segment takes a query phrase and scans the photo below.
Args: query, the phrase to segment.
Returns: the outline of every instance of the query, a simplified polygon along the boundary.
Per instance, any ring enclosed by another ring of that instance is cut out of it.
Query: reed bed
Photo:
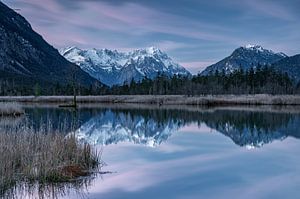
[[[11,117],[11,116],[15,117],[23,115],[25,113],[23,109],[20,104],[19,104],[15,102],[0,102],[0,118],[1,116],[3,117],[7,117],[7,116]]]
[[[259,94],[254,95],[203,95],[195,96],[173,95],[116,95],[94,96],[77,96],[77,104],[96,103],[112,103],[116,104],[129,103],[138,104],[181,105],[208,105],[212,106],[223,105],[300,105],[300,95],[277,95]],[[5,97],[0,97],[0,101],[5,102],[37,103],[69,104],[73,102],[73,96],[41,96],[37,97],[31,96],[3,96]]]
[[[62,134],[58,132],[46,132],[42,130],[39,132],[34,131],[23,122],[19,123],[14,126],[10,126],[11,121],[7,123],[9,127],[2,121],[0,129],[0,199],[8,190],[12,189],[19,184],[25,183],[32,184],[37,183],[41,184],[67,182],[71,182],[83,176],[89,176],[97,172],[101,165],[100,154],[88,144],[79,142],[73,133],[66,137]]]

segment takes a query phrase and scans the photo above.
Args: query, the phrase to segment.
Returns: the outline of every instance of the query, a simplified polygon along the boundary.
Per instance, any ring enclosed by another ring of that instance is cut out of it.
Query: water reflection
[[[26,117],[27,121],[35,130],[37,132],[43,129],[47,131],[50,130],[59,132],[67,134],[67,133],[79,128],[80,126],[98,113],[98,110],[90,109],[79,109],[79,110],[59,108],[56,106],[39,106],[35,107],[29,106],[25,108]]]
[[[19,184],[11,189],[6,189],[3,197],[10,198],[81,198],[78,194],[83,196],[89,192],[88,198],[132,198],[154,198],[158,196],[168,198],[184,198],[188,195],[192,198],[199,198],[198,196],[203,194],[209,196],[218,193],[215,189],[230,196],[247,191],[257,183],[258,179],[263,180],[277,175],[279,182],[286,183],[292,190],[299,181],[298,157],[299,143],[287,137],[300,138],[300,109],[285,107],[279,109],[275,107],[206,108],[196,107],[130,107],[124,106],[122,107],[92,107],[80,109],[76,112],[68,109],[60,109],[53,107],[26,107],[26,116],[13,122],[8,120],[0,121],[0,131],[12,131],[16,128],[22,128],[24,121],[28,122],[36,132],[41,132],[41,129],[51,129],[67,135],[71,132],[75,132],[78,138],[93,144],[105,145],[104,159],[109,165],[107,170],[118,172],[108,176],[105,180],[90,178],[74,183],[52,184],[45,186],[35,184],[31,186]],[[260,147],[272,141],[288,139],[278,145],[272,144],[259,150],[249,151],[235,146],[250,147]],[[173,191],[175,187],[182,187],[179,193]],[[233,186],[240,188],[237,192],[232,191]],[[262,182],[262,186],[269,186],[269,182]],[[210,134],[208,128],[212,129],[214,133]],[[291,176],[296,176],[294,180],[290,181]],[[232,140],[224,139],[225,135]],[[174,136],[177,131],[179,136]],[[150,146],[156,148],[143,147]],[[291,190],[290,194],[295,194]]]
[[[234,143],[240,146],[255,147],[260,147],[265,144],[270,143],[274,140],[283,140],[288,137],[291,136],[296,138],[300,138],[300,133],[298,130],[300,123],[299,114],[282,113],[275,112],[243,111],[224,111],[216,111],[210,114],[203,114],[203,120],[207,126],[220,132],[226,136],[230,137]]]
[[[167,112],[161,111],[146,111],[144,115],[144,111],[140,111],[138,112],[130,110],[103,110],[101,113],[91,119],[80,127],[75,133],[79,139],[83,139],[91,143],[96,144],[100,144],[104,145],[115,144],[126,141],[149,146],[155,146],[159,145],[170,137],[172,133],[178,129],[182,125],[181,120],[173,119],[170,114],[169,118]]]
[[[72,193],[74,195],[78,198],[83,198],[81,199],[87,198],[88,192],[88,188],[91,187],[94,177],[85,178],[79,179],[73,182],[63,183],[49,183],[45,184],[41,183],[19,183],[8,189],[0,193],[0,198],[7,199],[25,199],[23,198],[32,199],[56,199],[60,198],[67,197]]]
[[[122,142],[131,142],[137,144],[147,145],[152,147],[157,146],[164,142],[175,132],[180,128],[193,123],[200,125],[204,123],[207,126],[223,134],[231,139],[236,144],[240,146],[253,147],[260,147],[275,140],[282,140],[290,136],[300,139],[300,132],[297,130],[300,124],[300,114],[287,111],[270,110],[250,109],[247,112],[247,108],[234,110],[228,109],[210,109],[196,108],[191,110],[165,109],[101,109],[98,114],[81,125],[76,132],[79,139],[85,140],[91,143],[104,145],[115,144]]]

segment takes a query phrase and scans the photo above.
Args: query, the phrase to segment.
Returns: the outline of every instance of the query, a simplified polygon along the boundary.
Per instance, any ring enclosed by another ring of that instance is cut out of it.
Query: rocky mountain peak
[[[168,76],[181,75],[190,75],[190,73],[182,66],[172,60],[166,53],[155,47],[134,50],[130,52],[120,52],[116,50],[102,49],[101,50],[95,49],[80,50],[79,48],[73,47],[62,49],[60,52],[66,59],[78,65],[92,76],[105,84],[109,86],[116,85],[121,85],[132,80],[139,81],[145,78],[155,78],[159,74],[163,74]]]
[[[224,70],[228,74],[233,72],[241,68],[244,70],[248,70],[252,67],[254,68],[259,65],[265,65],[269,66],[274,63],[286,57],[288,57],[283,53],[276,53],[271,50],[266,49],[259,45],[254,45],[248,44],[248,45],[235,49],[231,55],[218,62],[217,63],[207,67],[203,72],[200,73],[203,75],[207,75],[213,73],[216,71],[222,72],[220,71]]]

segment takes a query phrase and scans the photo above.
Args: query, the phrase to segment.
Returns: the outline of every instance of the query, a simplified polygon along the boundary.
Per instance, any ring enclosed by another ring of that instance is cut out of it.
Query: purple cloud
[[[299,33],[300,29],[297,23],[300,14],[293,9],[300,5],[296,0],[290,0],[290,4],[277,0],[273,1],[265,0],[260,1],[256,0],[229,1],[215,0],[208,2],[189,0],[184,3],[180,1],[146,1],[126,0],[122,1],[92,0],[85,1],[79,0],[75,1],[67,0],[3,0],[11,7],[21,9],[20,13],[27,18],[35,30],[41,34],[50,43],[59,48],[72,45],[76,45],[82,48],[108,48],[122,50],[128,50],[146,47],[154,45],[160,47],[181,63],[187,63],[188,69],[195,72],[201,70],[205,64],[218,61],[231,53],[235,48],[248,43],[257,43],[262,45],[266,48],[275,48],[274,51],[283,51],[289,54],[294,54],[300,51],[299,43],[300,39]]]

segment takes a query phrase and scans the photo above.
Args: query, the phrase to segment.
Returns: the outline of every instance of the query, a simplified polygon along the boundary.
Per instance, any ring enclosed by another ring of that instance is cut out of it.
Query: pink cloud
[[[121,6],[116,6],[97,1],[89,1],[81,3],[81,9],[75,10],[64,10],[56,1],[50,0],[40,1],[34,0],[29,3],[26,1],[27,6],[22,9],[21,13],[25,15],[32,22],[35,29],[43,34],[52,43],[58,46],[62,42],[56,37],[50,36],[55,28],[43,25],[46,20],[56,25],[55,29],[64,29],[70,32],[73,30],[74,34],[78,35],[82,34],[86,37],[90,37],[88,33],[83,34],[82,32],[84,28],[93,28],[100,31],[105,30],[117,31],[121,33],[136,35],[141,35],[152,32],[156,32],[176,35],[186,37],[198,39],[227,41],[236,39],[224,35],[213,33],[208,30],[221,30],[223,31],[221,27],[189,19],[183,17],[165,13],[136,4],[128,3]],[[16,0],[16,2],[24,2],[23,0]],[[68,35],[69,40],[73,38]],[[65,38],[61,35],[58,36]],[[97,40],[101,40],[99,37]],[[94,35],[92,38],[95,39]]]

